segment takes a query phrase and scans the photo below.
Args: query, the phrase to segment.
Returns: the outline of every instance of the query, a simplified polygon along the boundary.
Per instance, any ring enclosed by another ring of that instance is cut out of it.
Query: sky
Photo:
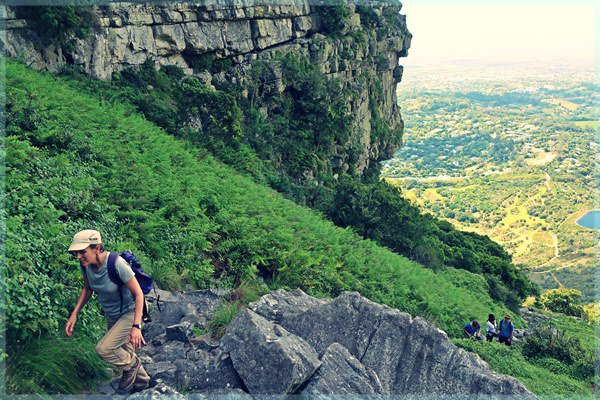
[[[436,64],[452,61],[478,61],[484,63],[509,62],[555,62],[578,61],[597,66],[600,59],[596,37],[600,37],[600,2],[591,0],[451,0],[403,0],[402,14],[406,14],[408,29],[414,35],[408,58],[401,60],[401,64],[408,66]]]

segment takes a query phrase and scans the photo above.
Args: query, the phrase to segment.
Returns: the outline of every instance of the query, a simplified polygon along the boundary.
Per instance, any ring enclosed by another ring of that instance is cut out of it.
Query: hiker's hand
[[[76,316],[72,315],[71,316],[67,322],[65,327],[65,331],[68,337],[72,336],[74,327],[76,322]]]
[[[142,347],[142,344],[146,344],[146,343],[143,337],[140,329],[136,328],[132,328],[130,332],[130,336],[129,341],[132,345],[134,349],[138,349]]]

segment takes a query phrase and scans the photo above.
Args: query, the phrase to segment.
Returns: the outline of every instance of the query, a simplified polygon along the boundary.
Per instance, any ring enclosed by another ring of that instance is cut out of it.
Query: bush
[[[541,362],[532,363],[525,358],[517,346],[508,347],[497,342],[479,342],[468,339],[454,339],[453,343],[467,350],[477,354],[492,367],[494,371],[513,376],[523,383],[527,388],[537,395],[543,397],[562,395],[569,396],[579,396],[592,395],[588,384],[565,374],[571,369],[550,360],[551,364],[540,366]]]
[[[72,36],[79,38],[85,38],[90,34],[92,29],[97,23],[96,17],[90,7],[70,6],[27,6],[16,8],[17,16],[28,20],[32,28],[43,42],[64,45],[69,43]]]
[[[582,308],[579,304],[579,300],[581,299],[581,292],[575,289],[568,289],[564,287],[560,287],[556,289],[551,289],[543,293],[540,297],[539,301],[542,307],[550,311],[562,313],[568,315],[580,317],[582,313]]]
[[[590,303],[586,305],[582,308],[582,316],[588,324],[598,324],[600,321],[600,302],[596,302],[594,303]]]
[[[559,330],[551,326],[548,326],[534,329],[531,335],[526,336],[523,345],[522,354],[529,359],[542,359],[551,358],[568,366],[569,370],[569,374],[579,379],[590,379],[594,374],[594,358],[593,353],[584,347],[578,337],[566,335],[566,330]]]
[[[324,32],[328,34],[338,35],[341,34],[345,26],[346,19],[350,14],[349,8],[340,0],[329,0],[325,6],[319,6],[317,10],[322,19]]]

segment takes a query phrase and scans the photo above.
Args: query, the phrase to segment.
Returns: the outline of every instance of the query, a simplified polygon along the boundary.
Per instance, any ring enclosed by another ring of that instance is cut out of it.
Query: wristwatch
[[[141,330],[141,328],[140,324],[133,324],[132,326],[133,328],[137,328]]]

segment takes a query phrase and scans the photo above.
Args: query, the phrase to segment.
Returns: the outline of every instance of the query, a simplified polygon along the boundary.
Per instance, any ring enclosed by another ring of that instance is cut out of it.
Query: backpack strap
[[[122,288],[124,284],[121,280],[116,271],[115,265],[116,261],[120,254],[111,252],[108,256],[108,260],[107,265],[108,275],[111,281],[117,285],[120,297],[120,313],[122,313],[123,299]]]

